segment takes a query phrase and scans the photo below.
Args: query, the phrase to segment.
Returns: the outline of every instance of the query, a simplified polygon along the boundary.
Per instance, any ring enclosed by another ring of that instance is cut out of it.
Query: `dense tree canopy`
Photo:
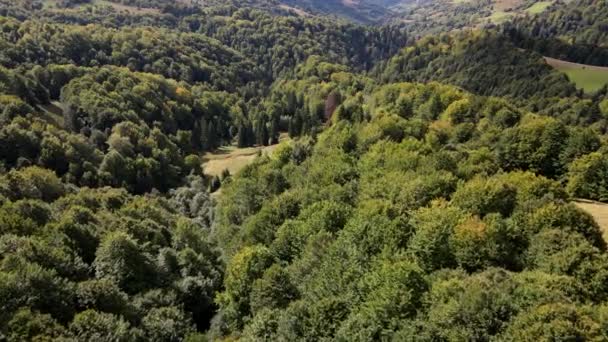
[[[389,81],[441,81],[460,86],[470,91],[484,95],[522,97],[527,98],[536,96],[542,98],[558,96],[565,97],[575,93],[575,89],[565,76],[553,70],[542,60],[540,55],[516,49],[507,38],[495,32],[465,31],[457,34],[426,37],[391,59],[382,72],[382,79]]]
[[[581,63],[597,65],[607,65],[608,49],[608,6],[604,1],[584,0],[575,0],[573,1],[558,1],[546,11],[540,14],[519,19],[505,24],[505,30],[519,46],[536,50],[545,55]]]
[[[604,5],[593,1],[557,2],[541,15],[521,18],[497,28],[486,24],[492,2],[419,1],[415,4],[390,0],[293,2],[276,0],[218,1],[116,0],[0,0],[0,340],[14,341],[334,341],[456,341],[605,340],[608,335],[608,255],[603,234],[593,217],[573,203],[574,199],[608,201],[608,86],[591,95],[582,93],[564,76],[544,63],[540,52],[601,65],[604,54]],[[229,163],[232,151],[244,154],[241,171],[207,172],[209,153]],[[376,23],[398,12],[404,16],[388,25],[363,26],[326,14],[341,7],[341,16]],[[512,10],[520,12],[535,1],[523,1]]]
[[[535,116],[498,99],[478,97],[452,87],[435,84],[425,86],[405,83],[382,86],[367,95],[363,105],[369,117],[343,117],[319,136],[311,154],[302,161],[294,153],[306,142],[300,139],[285,145],[273,157],[260,159],[226,186],[219,204],[217,237],[228,258],[226,285],[219,297],[220,315],[212,328],[214,336],[238,336],[246,340],[312,340],[327,339],[364,341],[388,339],[405,340],[519,340],[527,328],[538,336],[577,336],[584,338],[604,336],[601,327],[608,261],[599,228],[588,215],[567,202],[569,195],[555,179],[568,178],[568,192],[601,199],[601,151],[597,134],[587,130],[591,142],[580,144],[576,129],[555,118]],[[280,179],[281,187],[272,186]]]
[[[153,196],[135,197],[120,189],[71,189],[51,172],[35,167],[9,172],[2,180],[2,195],[5,199],[0,210],[2,225],[0,241],[1,258],[0,283],[3,310],[0,319],[3,334],[11,340],[48,339],[63,337],[89,340],[93,339],[110,340],[157,339],[156,333],[171,337],[166,340],[177,340],[206,326],[213,312],[213,294],[220,287],[222,268],[217,250],[211,245],[202,226],[173,208],[165,199]],[[167,324],[173,319],[174,325]]]

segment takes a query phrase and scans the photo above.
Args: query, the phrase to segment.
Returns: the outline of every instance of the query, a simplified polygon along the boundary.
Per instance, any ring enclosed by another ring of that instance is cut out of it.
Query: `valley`
[[[200,342],[315,341],[605,341],[608,335],[608,27],[608,2],[591,0],[0,0],[0,341]]]

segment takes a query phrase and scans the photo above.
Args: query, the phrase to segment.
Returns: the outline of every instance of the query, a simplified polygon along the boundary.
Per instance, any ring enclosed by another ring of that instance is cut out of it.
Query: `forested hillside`
[[[312,13],[320,13],[332,16],[346,18],[361,23],[375,23],[383,21],[391,12],[383,1],[371,0],[358,0],[354,1],[332,0],[283,0],[280,2],[293,6],[304,9]]]
[[[516,22],[514,26],[522,25],[522,29],[540,38],[560,38],[567,42],[573,43],[593,45],[604,47],[608,44],[608,38],[606,30],[606,26],[608,22],[607,16],[608,6],[605,2],[589,0],[575,0],[573,1],[560,1],[550,7],[544,13]]]
[[[593,129],[568,125],[561,119],[526,112],[501,99],[478,97],[446,85],[399,83],[374,88],[370,93],[347,98],[335,115],[332,127],[314,139],[285,144],[272,158],[260,158],[225,187],[218,209],[218,240],[228,259],[224,289],[218,298],[220,310],[212,328],[212,336],[237,336],[246,341],[271,340],[337,340],[360,341],[387,340],[506,340],[549,340],[556,336],[575,336],[581,340],[606,339],[606,280],[608,265],[605,243],[593,218],[567,202],[571,195],[597,198],[603,180],[596,168],[606,160],[605,146]],[[561,178],[567,180],[565,189],[560,183]]]
[[[542,60],[542,56],[528,51],[518,49],[505,37],[493,31],[482,32],[476,31],[463,31],[465,32],[425,37],[412,46],[407,47],[387,62],[381,76],[384,81],[416,81],[420,82],[441,81],[460,86],[477,94],[521,98],[537,97],[542,98],[558,96],[565,97],[574,94],[575,90],[566,77],[554,71]]]
[[[559,1],[543,13],[506,24],[505,31],[512,36],[517,44],[523,47],[536,50],[545,55],[574,62],[596,65],[608,65],[608,5],[605,1],[583,0],[575,0],[571,1]]]
[[[608,86],[586,94],[542,59],[544,54],[602,65],[604,47],[603,4],[586,1],[557,2],[535,15],[524,14],[536,1],[519,1],[508,18],[523,17],[500,26],[488,21],[504,3],[478,1],[457,3],[395,0],[336,1],[0,0],[0,341],[489,341],[608,340],[608,256],[601,230],[594,218],[571,203],[576,199],[608,202]],[[228,151],[251,151],[251,164],[205,174],[209,154],[230,161]]]

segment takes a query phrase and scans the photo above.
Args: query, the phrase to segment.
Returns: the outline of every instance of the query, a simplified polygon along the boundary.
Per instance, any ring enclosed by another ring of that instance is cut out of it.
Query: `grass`
[[[608,242],[608,204],[593,201],[585,200],[577,200],[573,203],[581,209],[592,215],[602,231],[604,239]]]
[[[534,4],[527,9],[526,8],[526,12],[532,15],[539,14],[545,11],[548,7],[552,5],[554,3],[551,1],[542,1]]]
[[[227,169],[231,175],[235,175],[246,166],[255,160],[259,153],[271,155],[278,146],[278,145],[256,147],[238,148],[235,146],[228,146],[222,147],[215,151],[208,153],[203,156],[204,165],[204,174],[212,176],[219,176],[223,171]],[[287,134],[282,134],[280,140],[284,141],[288,139]]]
[[[160,13],[160,9],[150,8],[139,8],[135,6],[130,6],[117,3],[103,0],[94,0],[93,2],[94,4],[110,6],[114,8],[117,12],[127,12],[131,14],[156,14]]]
[[[127,12],[131,14],[156,14],[160,13],[160,9],[150,8],[139,8],[135,6],[130,6],[105,0],[93,0],[88,4],[76,5],[71,8],[67,9],[62,9],[62,11],[68,11],[77,9],[84,6],[97,5],[109,6],[113,8],[118,12]],[[44,0],[43,5],[45,9],[51,9],[56,8],[57,0]]]
[[[586,93],[591,93],[601,89],[604,85],[608,84],[608,67],[600,67],[580,64],[563,61],[551,58],[545,58],[547,63],[556,69],[566,74],[573,83],[575,83],[578,88],[583,89]]]
[[[284,10],[292,12],[302,17],[310,17],[311,15],[311,14],[301,9],[290,6],[283,4],[282,3],[279,7]]]
[[[503,23],[508,20],[513,16],[514,16],[514,13],[510,12],[506,12],[498,11],[493,13],[490,17],[488,17],[491,22],[495,24],[499,24]]]

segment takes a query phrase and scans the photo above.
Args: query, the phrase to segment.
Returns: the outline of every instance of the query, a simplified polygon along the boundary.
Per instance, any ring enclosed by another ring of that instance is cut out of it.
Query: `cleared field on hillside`
[[[574,202],[576,206],[582,209],[592,215],[602,230],[604,239],[608,242],[608,204],[593,201],[583,200],[578,200]]]
[[[205,175],[215,176],[219,176],[226,168],[233,176],[250,163],[257,157],[259,153],[271,155],[278,146],[278,145],[256,147],[238,148],[235,146],[228,146],[222,147],[213,152],[206,153],[203,157],[203,167]],[[280,140],[281,142],[289,139],[286,134],[282,134]]]
[[[132,6],[125,5],[108,1],[98,0],[92,2],[95,4],[104,5],[108,5],[112,7],[119,12],[127,12],[131,14],[156,14],[160,13],[160,10],[151,8],[144,8]]]
[[[608,84],[608,67],[602,67],[573,63],[552,58],[545,57],[545,61],[551,66],[564,73],[580,88],[587,92],[593,92],[598,90],[605,85]]]
[[[308,17],[312,16],[311,14],[301,9],[290,6],[283,4],[279,5],[280,8],[295,13],[300,16],[304,17]]]
[[[499,12],[495,12],[489,17],[488,17],[491,22],[495,24],[500,24],[512,18],[515,14],[512,12],[507,12],[497,11]]]
[[[542,2],[538,2],[526,9],[526,12],[532,15],[541,13],[545,11],[548,7],[552,5],[553,1],[540,1]]]
[[[143,8],[134,6],[130,6],[105,0],[92,0],[90,4],[95,5],[99,5],[110,6],[118,12],[126,12],[130,14],[159,14],[161,10],[152,8]],[[45,0],[43,3],[45,8],[50,9],[55,8],[57,4],[57,0]],[[66,9],[62,9],[62,11],[69,11],[74,10],[81,6],[90,5],[85,3],[81,5],[76,5],[70,8]]]

